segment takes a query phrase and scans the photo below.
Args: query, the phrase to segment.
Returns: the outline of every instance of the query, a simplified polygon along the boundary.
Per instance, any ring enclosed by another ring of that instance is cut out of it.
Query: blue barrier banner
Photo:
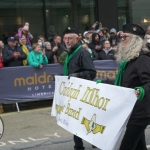
[[[112,60],[101,60],[97,61],[94,61],[94,65],[97,71],[96,78],[97,79],[105,80],[107,79],[111,80],[115,80],[116,75],[118,72],[118,65],[119,67],[118,63]]]
[[[55,74],[62,75],[63,66],[59,64],[48,64],[50,65],[45,65],[42,69],[36,68],[30,66],[12,67],[8,67],[0,69],[0,103],[6,104],[8,103],[21,102],[38,100],[54,98],[52,97],[54,96],[55,82],[51,80],[53,79],[52,74]],[[97,71],[96,79],[103,79],[103,80],[107,79],[114,80],[117,73],[118,64],[114,61],[108,60],[109,61],[104,60],[106,61],[94,61],[94,64]]]

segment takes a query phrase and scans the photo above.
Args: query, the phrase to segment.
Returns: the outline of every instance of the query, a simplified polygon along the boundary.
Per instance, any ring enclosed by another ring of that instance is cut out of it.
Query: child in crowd
[[[30,52],[32,48],[31,44],[31,40],[32,42],[33,37],[29,30],[29,24],[27,21],[24,26],[24,27],[18,29],[17,37],[18,35],[19,39],[24,38],[26,39],[26,45]]]
[[[45,54],[45,53],[44,49],[42,53],[41,48],[39,44],[35,43],[34,43],[32,47],[34,49],[29,53],[28,58],[28,63],[29,65],[34,67],[43,68],[43,65],[48,64],[48,60]]]

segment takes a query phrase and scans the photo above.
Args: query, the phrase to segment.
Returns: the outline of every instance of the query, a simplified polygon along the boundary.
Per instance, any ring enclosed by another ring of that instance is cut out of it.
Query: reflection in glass
[[[44,30],[43,29],[43,16],[42,9],[43,5],[42,0],[14,0],[5,0],[1,1],[0,2],[0,30],[1,36],[0,34],[0,39],[2,38],[1,35],[4,34],[7,36],[10,36],[15,35],[19,28],[24,26],[25,22],[29,22],[30,26],[29,25],[29,30],[31,31],[34,36],[36,36],[40,34],[43,34]]]
[[[55,0],[46,0],[46,13],[48,32],[48,36],[50,40],[54,35],[59,34],[57,35],[62,35],[64,30],[67,26],[72,26],[76,27],[82,32],[88,30],[88,29],[94,22],[94,17],[95,5],[94,0]],[[53,2],[55,1],[55,3]]]
[[[25,22],[29,22],[30,26],[30,30],[32,34],[36,37],[39,35],[46,35],[50,38],[58,34],[58,35],[62,35],[63,30],[68,26],[73,26],[78,28],[82,32],[89,29],[89,28],[95,21],[95,0],[1,0],[0,3],[0,32],[1,34],[5,34],[7,36],[11,36],[15,34],[18,30],[19,28],[24,26]],[[2,38],[0,34],[0,39]],[[45,1],[45,6],[44,4]]]
[[[150,1],[148,0],[131,0],[133,1],[127,0],[118,0],[118,18],[119,30],[122,30],[122,25],[128,23],[132,23],[141,25],[145,30],[149,25],[150,23],[150,11],[149,7],[150,5]]]

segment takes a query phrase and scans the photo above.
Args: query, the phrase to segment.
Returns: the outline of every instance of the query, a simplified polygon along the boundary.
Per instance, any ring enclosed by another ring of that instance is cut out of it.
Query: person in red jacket
[[[1,40],[0,42],[0,68],[3,68],[4,67],[3,63],[2,54],[2,49],[4,48],[4,44]]]

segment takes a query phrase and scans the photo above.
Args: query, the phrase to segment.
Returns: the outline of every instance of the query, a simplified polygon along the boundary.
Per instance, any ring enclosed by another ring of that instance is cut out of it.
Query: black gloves
[[[70,78],[71,77],[77,77],[78,79],[79,75],[78,73],[72,73],[74,74],[70,74],[68,77],[69,80]]]
[[[114,81],[113,80],[105,79],[107,80],[102,80],[101,84],[102,83],[109,84],[111,85],[114,85]]]

